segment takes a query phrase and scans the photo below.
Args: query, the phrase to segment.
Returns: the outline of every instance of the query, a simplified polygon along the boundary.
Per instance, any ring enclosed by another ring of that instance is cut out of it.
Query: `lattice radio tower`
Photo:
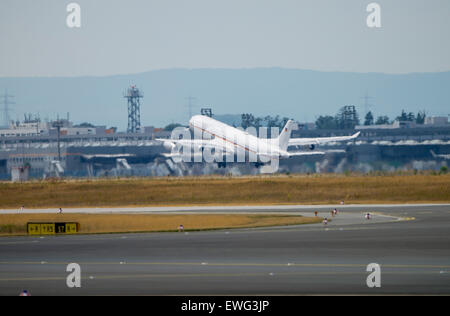
[[[364,108],[365,114],[366,116],[369,111],[370,111],[370,107],[374,106],[372,105],[374,104],[369,103],[369,100],[374,98],[370,96],[369,97],[367,90],[365,94],[365,96],[361,98],[364,99]]]
[[[5,90],[5,94],[0,96],[1,99],[0,104],[3,105],[3,124],[5,127],[9,127],[10,121],[10,119],[9,114],[10,110],[9,106],[14,104],[16,103],[8,99],[15,97],[13,96],[8,94],[7,90]]]
[[[188,122],[191,118],[193,113],[192,107],[193,109],[194,104],[192,103],[195,102],[197,99],[198,98],[191,96],[185,98],[188,102],[187,106],[188,108]]]
[[[127,133],[136,133],[140,132],[141,127],[140,116],[140,99],[144,97],[136,86],[132,85],[127,91],[123,98],[127,98],[128,108],[128,124]]]

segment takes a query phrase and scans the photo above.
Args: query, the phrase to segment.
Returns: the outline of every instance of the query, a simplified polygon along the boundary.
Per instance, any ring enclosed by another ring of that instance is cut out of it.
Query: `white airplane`
[[[165,148],[173,152],[165,157],[179,156],[181,147],[193,148],[197,153],[202,154],[205,149],[212,150],[221,157],[217,160],[219,168],[224,167],[229,160],[225,161],[224,157],[229,156],[241,155],[246,158],[239,162],[253,162],[258,167],[274,160],[285,159],[297,156],[314,155],[322,155],[326,152],[312,151],[318,145],[330,142],[345,141],[355,139],[361,133],[358,132],[351,136],[330,137],[316,138],[290,138],[292,130],[297,127],[293,120],[289,120],[277,138],[260,138],[240,129],[232,127],[222,122],[216,120],[208,116],[196,115],[190,119],[189,124],[190,129],[196,133],[202,135],[200,139],[156,139],[162,141]],[[288,146],[297,146],[306,147],[309,151],[304,151],[288,152]],[[209,138],[210,139],[203,139],[203,135]]]

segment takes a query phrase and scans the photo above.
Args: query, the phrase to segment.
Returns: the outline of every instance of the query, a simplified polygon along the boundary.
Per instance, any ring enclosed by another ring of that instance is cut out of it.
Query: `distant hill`
[[[212,107],[215,114],[229,114],[252,113],[257,116],[274,115],[286,116],[301,121],[314,121],[316,116],[323,114],[335,114],[341,106],[354,104],[363,115],[363,96],[367,93],[374,98],[368,100],[374,105],[371,109],[376,116],[387,114],[392,118],[400,114],[402,109],[415,112],[425,109],[431,115],[447,115],[450,108],[450,72],[434,73],[419,73],[399,75],[372,73],[321,72],[317,71],[274,68],[258,68],[254,69],[181,69],[159,70],[136,74],[99,77],[31,78],[0,78],[0,95],[7,89],[9,94],[15,95],[15,103],[12,118],[22,119],[24,112],[41,114],[41,118],[55,118],[57,113],[65,117],[67,111],[75,123],[88,122],[100,125],[117,126],[121,131],[127,128],[127,108],[123,93],[129,85],[134,84],[144,92],[141,113],[142,125],[164,126],[173,122],[186,124],[188,119],[187,96],[197,97],[192,113],[199,113],[201,107]]]

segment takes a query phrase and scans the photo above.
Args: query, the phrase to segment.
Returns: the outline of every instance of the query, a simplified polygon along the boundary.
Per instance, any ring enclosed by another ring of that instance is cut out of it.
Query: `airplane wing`
[[[235,150],[233,145],[224,141],[223,141],[216,138],[212,139],[179,139],[181,140],[173,139],[155,139],[165,143],[170,143],[174,145],[189,146],[193,147],[196,146],[203,148],[207,148],[216,150],[221,149],[224,154],[234,154]]]
[[[325,137],[313,138],[291,138],[289,141],[288,145],[291,146],[295,146],[314,145],[319,145],[324,144],[330,142],[346,141],[354,139],[358,137],[360,133],[361,132],[358,132],[353,135],[349,136]]]
[[[432,150],[430,150],[431,153],[434,158],[450,159],[450,154],[437,154]]]
[[[307,151],[304,151],[300,152],[289,152],[289,156],[291,157],[298,156],[304,156],[321,155],[325,155],[325,152],[312,151],[308,152]]]
[[[155,140],[160,141],[166,143],[171,143],[175,145],[181,145],[200,146],[207,146],[211,145],[212,141],[213,140],[197,139],[192,139],[194,140],[188,139],[157,139]]]

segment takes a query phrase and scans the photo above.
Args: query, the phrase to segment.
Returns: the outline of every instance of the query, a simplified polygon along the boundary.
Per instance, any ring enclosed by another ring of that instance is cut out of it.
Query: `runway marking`
[[[0,242],[0,245],[9,245],[22,244],[33,243],[37,243],[40,241],[36,240],[27,240],[25,241],[18,241],[4,242]]]
[[[401,218],[398,220],[405,221],[412,221],[416,219],[415,217],[404,217],[406,218]]]
[[[127,262],[126,265],[146,265],[177,266],[224,266],[263,267],[284,267],[288,266],[293,267],[323,267],[346,268],[362,267],[366,268],[368,264],[349,264],[319,263],[216,263],[194,262]],[[424,265],[416,264],[418,265],[410,264],[380,264],[381,268],[418,269],[450,269],[450,265]],[[66,265],[70,262],[48,262],[44,261],[38,262],[32,262],[26,261],[22,262],[18,261],[19,262],[0,262],[0,265],[40,265],[44,263],[47,265]],[[120,262],[79,262],[80,265],[120,265]]]
[[[314,275],[318,276],[325,275],[350,275],[354,276],[356,274],[365,276],[366,275],[365,271],[361,272],[344,272],[332,271],[320,272],[308,271],[306,272],[295,272],[289,273],[283,272],[269,273],[265,272],[259,273],[200,273],[166,274],[140,274],[118,275],[100,275],[85,277],[81,277],[81,279],[88,280],[103,280],[126,279],[160,278],[178,278],[219,277],[270,277],[279,276],[283,277],[290,276],[310,276]],[[66,280],[66,277],[60,277],[44,276],[42,277],[32,277],[0,278],[0,282],[25,281],[53,281]],[[417,275],[417,271],[404,271],[392,272],[388,271],[382,273],[385,275]],[[438,276],[443,275],[436,271],[431,272],[421,272],[420,274],[434,275]]]

